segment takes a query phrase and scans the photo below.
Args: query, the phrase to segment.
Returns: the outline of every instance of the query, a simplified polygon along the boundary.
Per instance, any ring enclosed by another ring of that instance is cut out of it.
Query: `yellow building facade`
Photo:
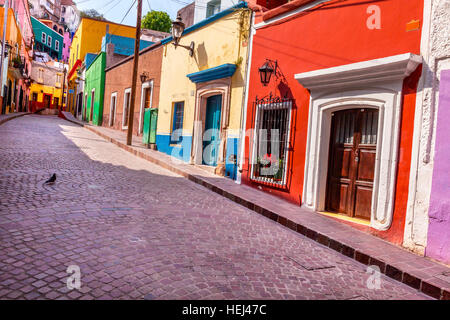
[[[20,59],[20,54],[22,47],[22,37],[18,23],[13,10],[9,8],[7,16],[6,32],[5,39],[10,46],[7,57],[4,57],[2,68],[2,74],[0,77],[0,88],[2,92],[0,100],[1,111],[0,114],[10,113],[15,109],[16,99],[16,88],[19,84],[19,80],[23,78],[22,72],[14,64],[14,59]],[[0,35],[3,35],[4,17],[4,8],[0,6]]]
[[[251,12],[244,2],[221,12],[186,29],[178,46],[174,45],[171,37],[163,40],[165,46],[163,53],[157,135],[157,148],[161,151],[192,164],[209,166],[218,174],[235,179],[237,172],[236,162],[242,122],[242,112],[244,105],[244,93],[248,56],[249,31]],[[188,47],[194,43],[193,55],[190,57],[189,50],[180,46]]]
[[[77,70],[84,62],[87,53],[97,54],[101,51],[102,41],[103,38],[107,33],[127,37],[135,37],[136,33],[136,28],[107,21],[103,21],[90,18],[82,18],[82,19],[74,35],[70,48],[68,80],[68,111],[74,113],[75,103],[75,98],[77,95],[76,89]]]
[[[62,107],[63,95],[62,89],[64,76],[63,71],[64,65],[57,62],[50,62],[46,63],[34,61],[33,60],[31,77],[32,81],[30,89],[30,93],[31,111],[34,112],[37,110],[44,108],[53,109],[59,109]]]
[[[43,108],[58,109],[62,100],[62,89],[60,86],[59,88],[36,83],[32,83],[30,88],[31,96],[31,102],[32,106],[31,111],[33,112],[39,109]]]

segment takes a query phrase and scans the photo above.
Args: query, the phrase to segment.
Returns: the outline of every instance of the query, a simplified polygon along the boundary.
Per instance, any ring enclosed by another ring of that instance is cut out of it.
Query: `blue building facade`
[[[45,52],[49,54],[53,59],[58,60],[62,60],[63,49],[64,41],[64,37],[60,34],[37,19],[31,16],[31,20],[35,41],[34,50],[38,52]]]

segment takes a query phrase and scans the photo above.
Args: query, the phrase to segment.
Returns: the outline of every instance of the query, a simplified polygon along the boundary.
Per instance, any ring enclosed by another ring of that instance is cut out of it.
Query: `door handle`
[[[355,162],[358,163],[359,163],[359,150],[358,148],[355,152]]]

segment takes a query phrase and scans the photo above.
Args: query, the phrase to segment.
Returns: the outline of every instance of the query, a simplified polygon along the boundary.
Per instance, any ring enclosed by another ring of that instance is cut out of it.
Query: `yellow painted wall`
[[[117,24],[110,22],[94,20],[87,18],[83,18],[74,36],[70,49],[69,70],[71,70],[73,66],[78,59],[83,61],[85,57],[86,53],[96,53],[100,52],[102,40],[106,33],[107,25],[109,25],[109,33],[112,34],[121,36],[134,38],[136,33],[135,27]],[[77,53],[77,47],[78,49],[78,56]]]
[[[32,94],[36,92],[37,94],[38,92],[38,97],[37,101],[42,103],[44,94],[51,94],[52,96],[52,104],[55,97],[58,97],[60,102],[61,102],[62,96],[62,88],[58,88],[50,86],[48,86],[36,83],[32,83],[31,87],[30,88],[30,99],[32,98]],[[40,91],[42,90],[43,92]]]
[[[9,44],[14,47],[17,44],[19,47],[19,52],[21,47],[22,42],[22,38],[21,33],[19,27],[15,18],[14,12],[11,8],[10,10],[9,8],[8,13],[6,40],[8,40]],[[0,9],[0,35],[3,35],[4,13],[4,9],[2,6]]]
[[[196,84],[190,81],[186,75],[228,63],[234,64],[242,60],[232,78],[230,105],[230,118],[229,127],[230,131],[239,130],[242,104],[242,98],[244,93],[247,53],[249,13],[249,9],[240,9],[214,22],[183,36],[179,44],[188,46],[193,40],[195,44],[194,57],[189,57],[189,51],[180,47],[176,48],[172,43],[166,44],[163,54],[158,121],[158,134],[170,134],[172,127],[172,110],[174,102],[185,101],[184,111],[183,135],[192,135],[195,104]],[[244,19],[244,27],[240,28],[240,21]]]

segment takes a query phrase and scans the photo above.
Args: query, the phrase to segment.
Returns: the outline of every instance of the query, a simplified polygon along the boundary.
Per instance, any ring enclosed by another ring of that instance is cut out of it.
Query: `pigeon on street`
[[[47,184],[53,184],[56,180],[56,174],[54,174],[49,178],[51,179],[49,179],[44,183]]]

